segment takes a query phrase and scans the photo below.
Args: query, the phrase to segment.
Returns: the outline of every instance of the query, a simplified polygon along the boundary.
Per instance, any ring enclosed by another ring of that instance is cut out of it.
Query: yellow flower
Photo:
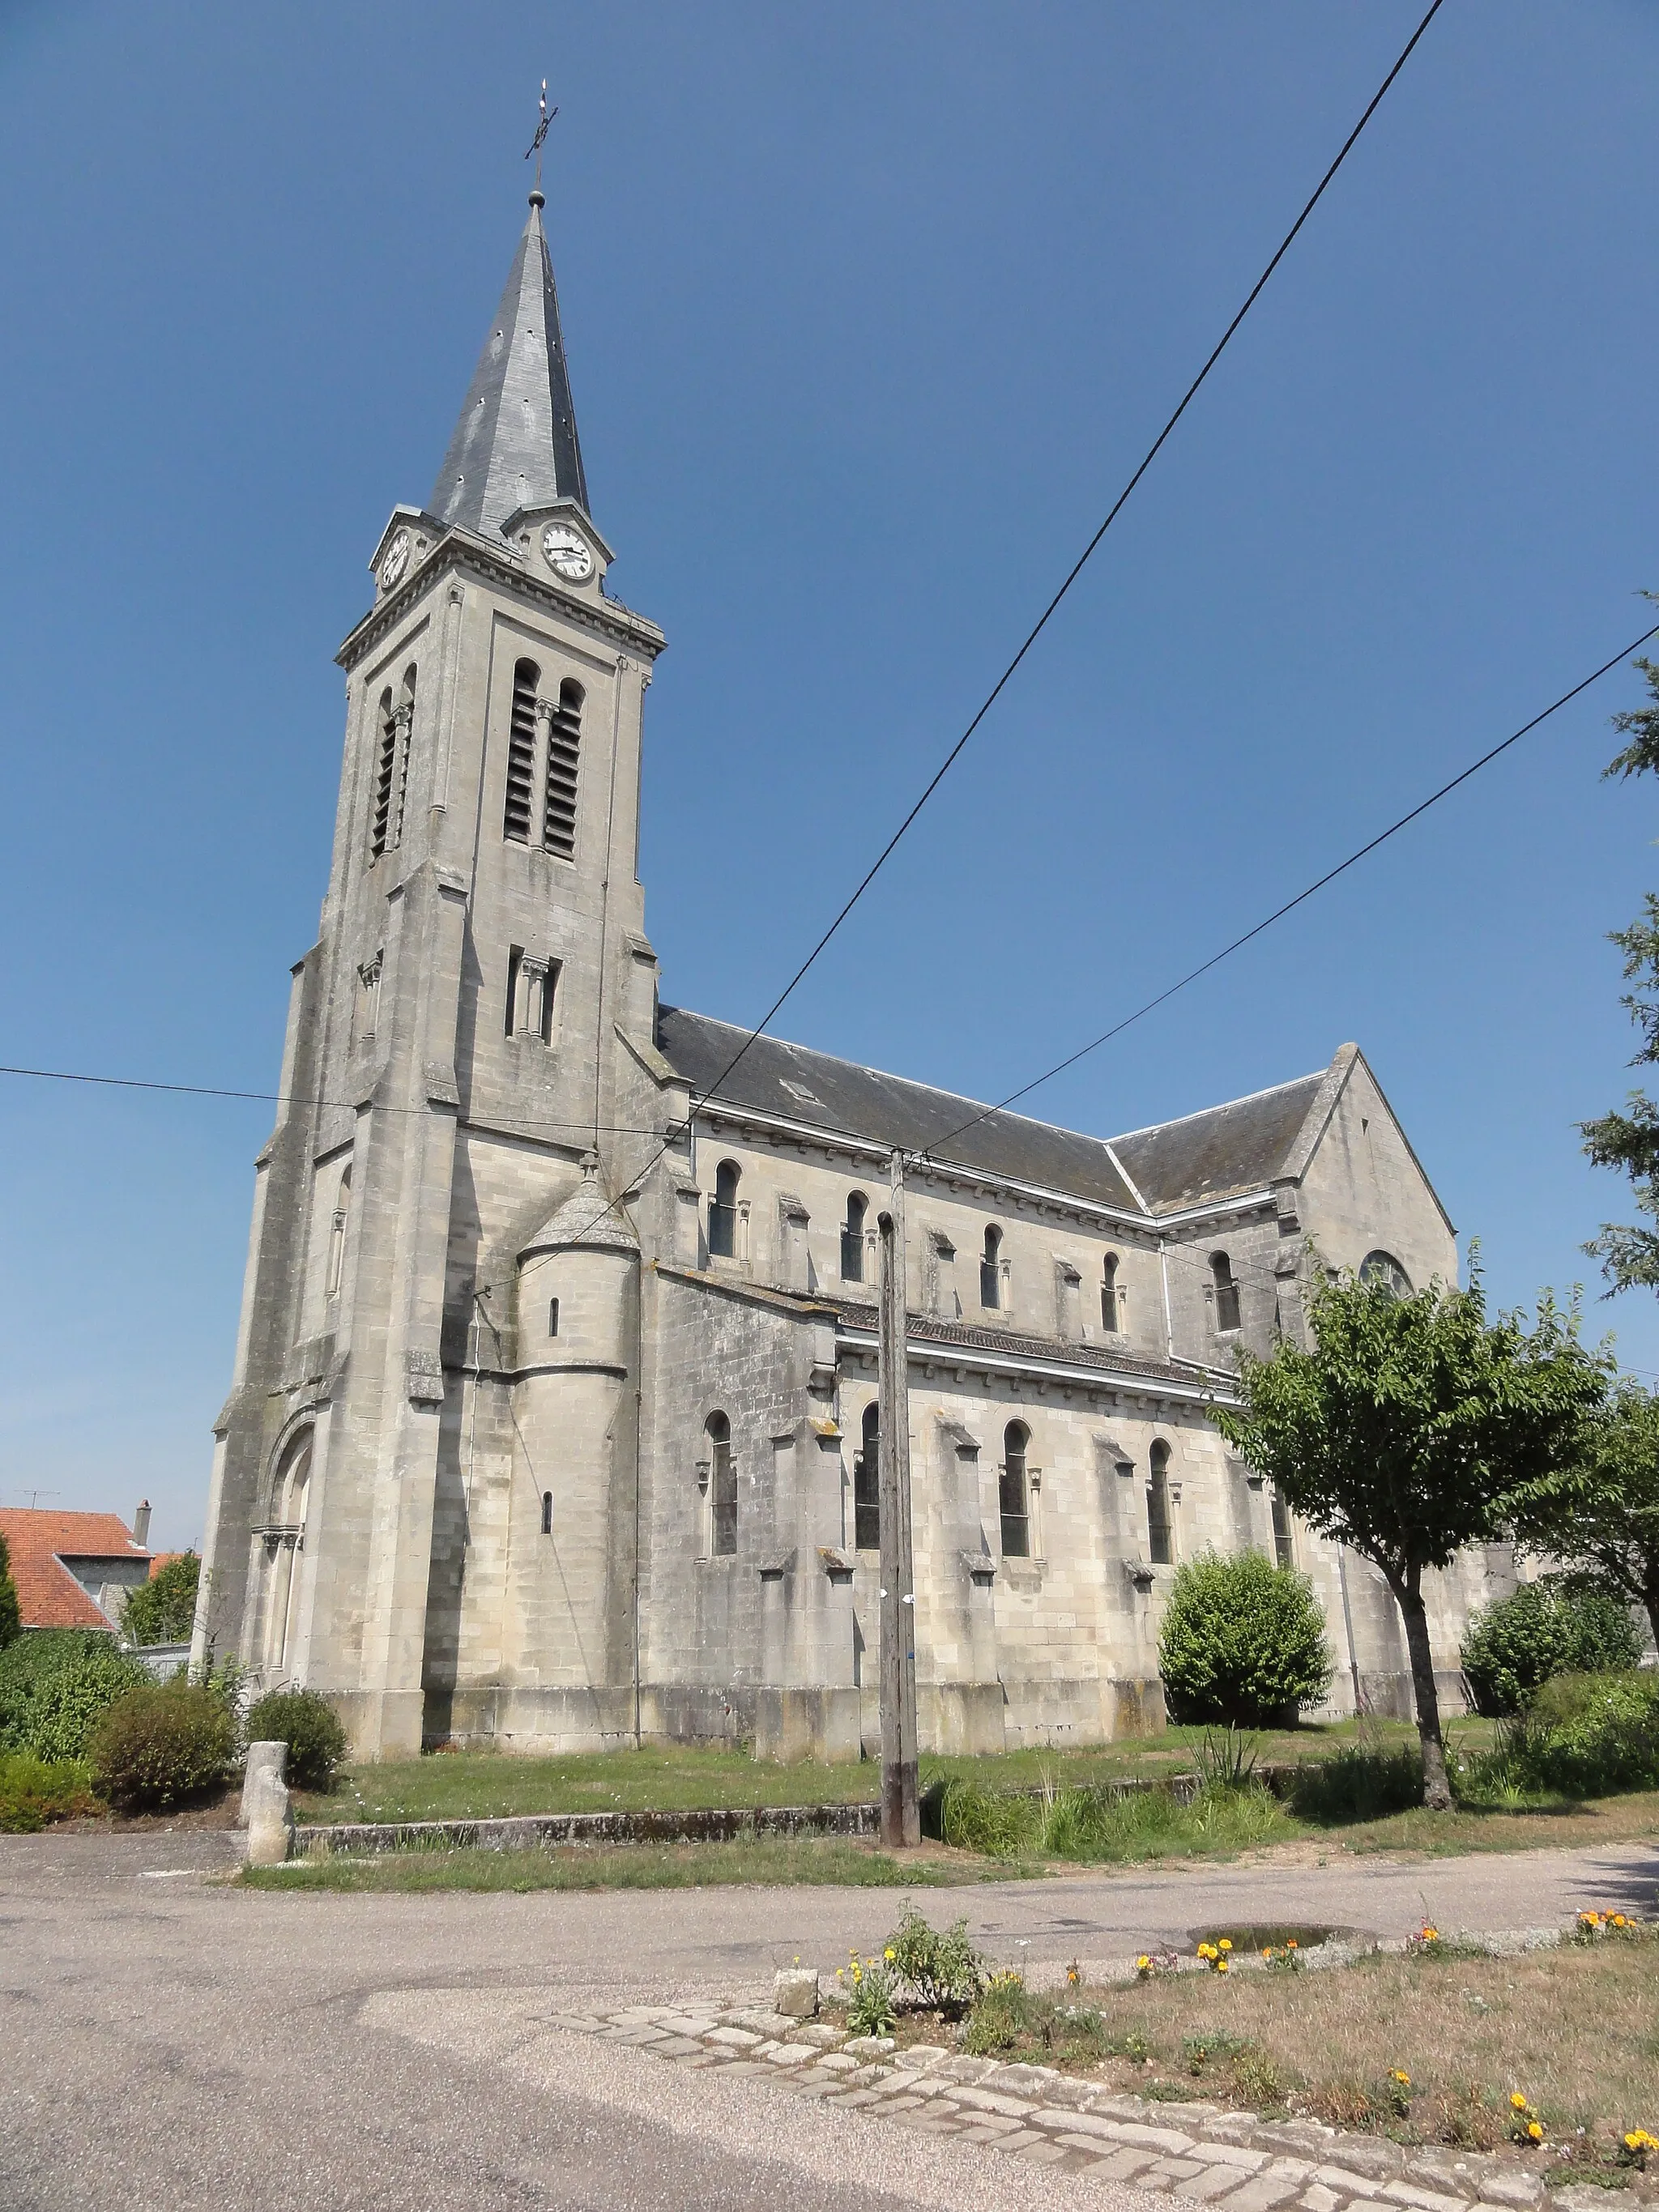
[[[1407,2073],[1397,2069],[1392,2070],[1391,2078],[1402,2086],[1410,2087],[1410,2077]]]
[[[1261,1951],[1261,1954],[1264,1960],[1271,1960],[1273,1954],[1271,1948],[1264,1948]]]
[[[883,1955],[884,1960],[889,1962],[895,1961],[896,1955],[896,1949],[890,1946],[885,1948]]]
[[[1528,2101],[1524,2095],[1517,2091],[1511,2094],[1510,2099],[1510,2106],[1517,2112],[1523,2112],[1527,2107]]]
[[[1611,1916],[1611,1923],[1613,1927],[1622,1929],[1627,1925],[1626,1917],[1621,1913],[1616,1913]]]
[[[1296,1938],[1291,1938],[1287,1940],[1285,1948],[1291,1950],[1297,1948],[1297,1942]]]
[[[1224,1937],[1219,1940],[1218,1948],[1222,1953],[1230,1952],[1233,1948],[1231,1941]]]
[[[1149,1967],[1152,1962],[1148,1954],[1140,1954],[1137,1960],[1137,1967],[1143,1970]]]
[[[1534,2142],[1542,2141],[1544,2131],[1539,2121],[1534,2120],[1528,2124],[1527,2132],[1529,2139]]]
[[[1229,1971],[1229,1961],[1225,1957],[1218,1959],[1215,1965],[1215,1972],[1224,1974]]]

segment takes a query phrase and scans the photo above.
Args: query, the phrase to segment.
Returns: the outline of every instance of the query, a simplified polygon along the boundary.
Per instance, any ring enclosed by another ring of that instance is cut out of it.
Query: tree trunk
[[[1644,1600],[1649,1617],[1650,1628],[1656,1644],[1659,1647],[1659,1553],[1650,1557],[1644,1589]]]
[[[1420,1592],[1420,1571],[1413,1566],[1395,1594],[1401,1608],[1412,1671],[1415,1707],[1424,1768],[1424,1804],[1431,1809],[1449,1810],[1452,1802],[1446,1767],[1426,1612]]]

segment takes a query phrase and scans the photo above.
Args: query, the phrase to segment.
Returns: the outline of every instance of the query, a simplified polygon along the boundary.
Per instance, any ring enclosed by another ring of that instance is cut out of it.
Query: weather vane
[[[541,85],[539,102],[539,122],[530,148],[526,149],[525,158],[527,161],[532,155],[536,157],[535,190],[540,191],[542,166],[541,153],[551,121],[558,111],[556,106],[550,112],[546,100],[547,82],[544,78]]]

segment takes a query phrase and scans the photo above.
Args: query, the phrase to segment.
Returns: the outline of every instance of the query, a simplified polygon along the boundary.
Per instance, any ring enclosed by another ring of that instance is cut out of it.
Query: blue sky
[[[0,16],[0,420],[7,428],[0,580],[9,956],[0,969],[0,1056],[9,1061],[266,1091],[276,1082],[289,965],[311,943],[324,885],[343,726],[335,647],[368,602],[367,562],[393,502],[426,498],[522,224],[537,83],[553,79],[548,208],[594,516],[619,553],[611,586],[669,633],[649,702],[642,872],[668,998],[741,1023],[757,1017],[911,800],[1093,528],[1406,39],[1417,6],[870,5],[371,6],[10,5]],[[1638,634],[1658,569],[1653,481],[1659,12],[1638,0],[1449,0],[1335,186],[1029,664],[779,1027],[785,1035],[984,1097],[1000,1096],[1181,974]],[[1622,1184],[1583,1162],[1575,1127],[1632,1081],[1613,929],[1658,875],[1659,792],[1597,780],[1637,679],[1620,672],[1249,951],[1030,1103],[1052,1118],[1108,1133],[1268,1085],[1361,1042],[1502,1303],[1595,1277],[1582,1241],[1626,1207]],[[148,1492],[164,1543],[199,1536],[214,1414],[228,1386],[261,1106],[0,1081],[0,1500],[125,1510]],[[1644,1295],[1589,1310],[1632,1365],[1659,1370],[1659,1310]]]

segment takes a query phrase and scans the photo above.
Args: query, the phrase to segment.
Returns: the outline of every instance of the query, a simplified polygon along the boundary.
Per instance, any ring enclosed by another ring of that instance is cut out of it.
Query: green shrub
[[[289,1745],[287,1779],[294,1786],[323,1792],[331,1788],[336,1771],[346,1759],[347,1745],[344,1729],[333,1707],[319,1692],[305,1690],[275,1692],[259,1699],[249,1711],[246,1723],[246,1741],[283,1741]]]
[[[1559,1578],[1525,1585],[1473,1618],[1462,1645],[1461,1662],[1477,1711],[1489,1717],[1509,1717],[1522,1709],[1542,1684],[1558,1674],[1625,1670],[1634,1668],[1640,1655],[1640,1643],[1627,1607],[1608,1595]]]
[[[21,1635],[21,1612],[16,1588],[11,1575],[9,1545],[3,1533],[0,1533],[0,1651]]]
[[[1320,1704],[1328,1688],[1334,1665],[1324,1638],[1325,1618],[1308,1578],[1252,1551],[1229,1557],[1211,1553],[1178,1568],[1170,1592],[1159,1644],[1159,1669],[1172,1719],[1253,1726],[1293,1721],[1300,1707]]]
[[[32,1833],[54,1821],[98,1811],[91,1790],[88,1768],[79,1762],[47,1763],[27,1753],[0,1753],[0,1833]]]
[[[142,1663],[119,1653],[112,1637],[100,1633],[34,1632],[20,1638],[0,1658],[0,1749],[27,1753],[50,1764],[85,1759],[91,1731],[105,1711],[118,1698],[151,1680]]]
[[[193,1625],[201,1564],[198,1556],[189,1551],[168,1560],[128,1595],[122,1617],[122,1631],[130,1643],[138,1646],[184,1642],[190,1638]]]
[[[954,2014],[966,2011],[976,2000],[983,1982],[982,1961],[966,1936],[966,1919],[957,1919],[948,1930],[937,1931],[915,1907],[907,1905],[896,1929],[889,1938],[884,1954],[924,2008]]]
[[[204,1688],[179,1680],[130,1690],[101,1716],[92,1734],[88,1752],[94,1787],[120,1810],[138,1810],[174,1805],[206,1794],[225,1780],[236,1745],[234,1725],[222,1703]]]
[[[111,1651],[118,1648],[109,1632],[72,1629],[42,1629],[26,1632],[0,1653],[0,1698],[21,1692],[46,1675],[56,1673],[91,1650]]]
[[[1659,1675],[1629,1671],[1557,1676],[1540,1687],[1525,1712],[1504,1724],[1492,1749],[1471,1759],[1466,1787],[1469,1793],[1508,1797],[1547,1796],[1587,1798],[1659,1787]]]

